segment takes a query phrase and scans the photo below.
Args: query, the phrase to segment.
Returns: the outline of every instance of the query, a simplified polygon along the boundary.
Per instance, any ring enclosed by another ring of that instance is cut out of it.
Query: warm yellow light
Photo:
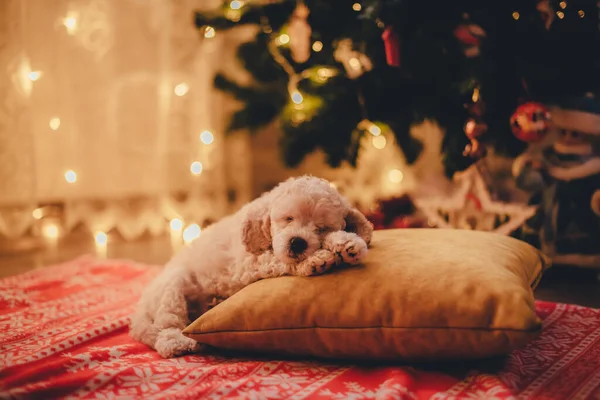
[[[65,27],[72,29],[76,27],[77,22],[75,18],[73,17],[66,17],[63,22]]]
[[[43,216],[43,212],[41,208],[36,208],[38,209],[33,210],[32,214],[33,218],[40,220]]]
[[[77,29],[77,20],[74,15],[73,13],[69,13],[69,15],[63,19],[63,24],[69,34],[74,34]]]
[[[185,243],[188,244],[199,237],[201,233],[201,228],[196,224],[192,224],[185,228],[183,232],[183,238]]]
[[[178,231],[182,229],[183,228],[183,224],[182,220],[178,218],[175,218],[170,221],[170,226],[171,230]]]
[[[565,9],[567,7],[567,3],[565,1],[561,1],[559,4],[559,5],[561,9]]]
[[[359,69],[361,65],[360,62],[357,58],[354,57],[349,60],[349,65],[354,69]]]
[[[556,14],[557,15],[559,19],[563,19],[564,17],[564,13],[561,11],[557,11]]]
[[[372,135],[377,136],[381,135],[381,128],[374,124],[371,124],[368,129],[368,130]]]
[[[41,76],[41,72],[39,71],[31,71],[28,76],[31,81],[37,81]]]
[[[61,122],[59,118],[55,117],[51,119],[49,123],[49,127],[53,130],[55,130],[55,131],[59,129],[60,125]]]
[[[292,93],[291,96],[292,101],[296,104],[301,104],[303,101],[303,97],[301,93],[297,91],[296,91]]]
[[[65,179],[67,182],[72,183],[76,182],[77,178],[77,174],[72,170],[67,170],[64,175]]]
[[[400,183],[403,179],[403,174],[400,170],[396,169],[393,169],[389,171],[388,176],[389,181],[393,183]]]
[[[465,125],[465,133],[469,134],[470,135],[474,132],[477,124],[473,119],[470,119]]]
[[[238,10],[243,6],[243,2],[236,0],[232,1],[231,0],[229,7],[234,10]]]
[[[387,142],[385,137],[383,136],[376,136],[372,138],[372,142],[373,146],[377,149],[381,149],[385,148]]]
[[[289,35],[285,34],[281,34],[277,39],[277,43],[280,45],[284,45],[289,43],[290,42],[290,38]]]
[[[189,86],[184,82],[182,82],[175,86],[174,91],[174,93],[178,96],[183,96],[188,92],[189,88]]]
[[[320,41],[315,41],[312,46],[313,51],[318,52],[320,52],[323,48],[323,43]]]
[[[206,26],[204,30],[204,37],[207,38],[213,38],[216,36],[216,32],[214,28],[210,26]]]
[[[206,130],[200,134],[200,138],[201,142],[207,145],[211,144],[214,140],[214,136],[210,131]]]
[[[362,7],[360,3],[354,3],[352,7],[354,11],[361,11]]]
[[[202,173],[203,167],[201,163],[197,161],[194,161],[190,166],[190,170],[193,175],[199,175]]]
[[[578,13],[580,17],[580,18],[584,18],[585,14],[586,13],[582,10],[579,10]]]
[[[335,69],[331,68],[319,68],[317,71],[317,75],[322,79],[327,79],[336,75],[337,73],[337,71]]]
[[[512,16],[514,20],[518,20],[520,17],[520,13],[516,11],[515,10],[512,14]]]
[[[100,231],[95,233],[95,243],[100,246],[104,246],[107,244],[108,240],[107,234],[104,232]]]
[[[305,113],[301,111],[296,111],[298,112],[294,112],[292,116],[292,121],[297,124],[304,122],[306,119],[306,115]]]
[[[478,102],[480,97],[480,93],[479,88],[475,88],[472,95],[472,100],[474,103]]]
[[[225,17],[231,21],[236,22],[238,22],[241,18],[242,13],[240,9],[238,8],[239,9],[234,9],[230,7],[231,8],[226,9],[224,13]],[[241,9],[242,4],[240,2],[240,7]]]
[[[56,224],[52,223],[46,223],[42,228],[42,235],[48,239],[56,239],[59,237],[60,233],[59,227]]]

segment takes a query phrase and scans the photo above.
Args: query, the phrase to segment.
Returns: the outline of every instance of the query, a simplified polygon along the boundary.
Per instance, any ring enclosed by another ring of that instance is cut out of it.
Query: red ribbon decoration
[[[474,203],[475,207],[478,211],[481,211],[483,208],[482,204],[479,198],[473,194],[472,193],[468,193],[466,196],[466,200],[468,201],[472,201]]]
[[[393,26],[387,26],[382,34],[382,38],[384,42],[386,57],[387,65],[395,67],[400,67],[400,38],[398,34],[394,29]]]

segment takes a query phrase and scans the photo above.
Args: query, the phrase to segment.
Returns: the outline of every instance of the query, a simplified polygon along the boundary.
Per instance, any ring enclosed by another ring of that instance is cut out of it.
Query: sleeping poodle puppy
[[[322,274],[336,264],[358,264],[365,255],[371,239],[373,228],[370,222],[324,179],[304,176],[287,180],[233,214],[206,229],[199,238],[172,258],[163,270],[145,290],[131,321],[131,336],[155,349],[161,356],[168,358],[200,350],[200,344],[180,333],[190,322],[206,311],[220,299],[224,299],[257,280],[287,275],[308,276]]]

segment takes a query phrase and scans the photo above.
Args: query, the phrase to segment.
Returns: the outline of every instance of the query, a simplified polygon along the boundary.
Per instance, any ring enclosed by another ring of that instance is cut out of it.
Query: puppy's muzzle
[[[302,238],[298,237],[293,237],[290,241],[289,246],[291,253],[296,256],[301,254],[308,248],[308,244],[306,240]]]

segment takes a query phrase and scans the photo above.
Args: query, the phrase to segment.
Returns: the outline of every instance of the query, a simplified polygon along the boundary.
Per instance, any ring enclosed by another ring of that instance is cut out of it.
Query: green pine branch
[[[509,118],[521,101],[550,100],[589,91],[600,92],[600,52],[593,50],[600,48],[597,9],[588,8],[584,0],[570,0],[564,19],[556,18],[550,30],[546,29],[534,2],[515,0],[492,2],[424,0],[361,0],[361,12],[355,11],[357,0],[304,0],[311,12],[307,20],[312,28],[311,42],[321,41],[322,50],[312,52],[309,61],[301,64],[294,62],[287,46],[278,47],[295,73],[303,76],[297,87],[304,97],[302,104],[294,104],[288,92],[289,75],[268,50],[269,43],[284,31],[296,6],[296,0],[247,1],[239,11],[231,10],[228,3],[210,13],[195,13],[195,23],[200,30],[209,25],[220,31],[244,24],[260,25],[260,29],[254,40],[240,46],[237,53],[240,63],[254,78],[253,85],[243,86],[220,73],[215,78],[215,86],[242,102],[242,108],[233,114],[228,130],[250,129],[254,131],[276,120],[280,122],[282,157],[287,165],[294,166],[315,150],[323,150],[330,165],[337,166],[344,162],[355,165],[360,149],[360,137],[365,134],[356,128],[364,118],[390,126],[408,162],[415,162],[423,146],[410,135],[410,127],[425,120],[435,121],[445,132],[441,154],[448,175],[468,167],[474,160],[462,155],[468,140],[464,133],[464,125],[473,115],[473,91],[478,87],[485,111],[480,117],[489,128],[481,141],[498,153],[514,156],[523,150],[524,145],[510,133]],[[356,79],[348,79],[344,65],[335,59],[336,46],[341,39],[351,39],[355,49],[368,56],[374,68]],[[400,36],[401,67],[387,67],[382,33],[383,28],[392,26]],[[471,25],[484,29],[485,37],[480,38],[479,55],[467,57],[468,44],[461,42],[454,30]],[[338,72],[326,79],[314,79],[320,68]],[[587,18],[580,18],[576,11],[581,5]],[[558,1],[550,0],[557,8]]]

